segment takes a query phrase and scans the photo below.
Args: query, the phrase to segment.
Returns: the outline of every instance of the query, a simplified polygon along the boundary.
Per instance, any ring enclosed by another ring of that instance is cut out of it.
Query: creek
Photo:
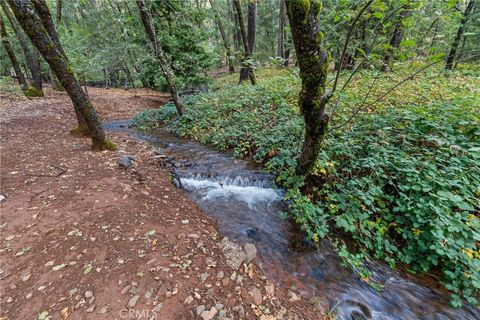
[[[282,286],[295,288],[307,297],[316,297],[322,305],[327,306],[338,320],[397,320],[416,319],[441,320],[445,319],[460,320],[480,319],[479,309],[465,303],[463,307],[455,309],[448,306],[449,294],[434,281],[393,270],[381,262],[371,262],[368,266],[373,275],[371,281],[382,284],[383,288],[378,291],[373,288],[350,269],[342,267],[340,258],[327,240],[323,240],[317,251],[302,244],[302,237],[288,221],[281,218],[279,213],[287,208],[283,198],[283,190],[275,188],[273,177],[263,173],[261,168],[249,161],[239,160],[227,153],[222,153],[193,141],[178,137],[161,129],[156,130],[147,134],[131,128],[131,120],[107,121],[104,126],[107,131],[127,131],[135,138],[147,141],[163,152],[173,164],[177,184],[201,207],[204,212],[217,220],[219,232],[230,239],[242,243],[249,242],[256,245],[264,271],[270,279]]]

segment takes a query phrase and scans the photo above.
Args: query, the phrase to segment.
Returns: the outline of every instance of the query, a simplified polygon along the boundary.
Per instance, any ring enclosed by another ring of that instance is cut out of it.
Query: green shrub
[[[303,135],[303,121],[296,106],[299,81],[294,71],[258,71],[259,86],[232,85],[233,76],[222,78],[218,84],[219,91],[191,97],[185,101],[186,114],[179,119],[171,102],[158,110],[148,111],[135,117],[135,124],[143,129],[155,127],[162,121],[167,128],[182,136],[187,136],[202,143],[210,144],[221,150],[232,149],[236,157],[251,157],[277,176],[277,182],[287,189],[286,195],[289,205],[289,214],[305,232],[308,238],[316,242],[330,234],[341,234],[355,244],[354,253],[347,253],[343,244],[338,245],[341,255],[357,266],[359,257],[382,259],[392,267],[405,266],[412,272],[443,271],[443,283],[452,293],[452,304],[459,306],[461,296],[477,306],[476,296],[480,293],[480,220],[480,120],[478,114],[480,99],[474,88],[480,87],[478,73],[452,75],[447,79],[438,77],[434,71],[419,76],[391,95],[376,110],[363,113],[356,117],[354,123],[329,132],[315,170],[315,182],[305,187],[302,179],[294,175],[295,160],[300,151]],[[344,102],[331,126],[341,124],[362,101],[366,85],[376,74],[365,71],[355,78],[350,93],[342,97]],[[380,80],[374,96],[383,91],[409,71],[399,70]]]

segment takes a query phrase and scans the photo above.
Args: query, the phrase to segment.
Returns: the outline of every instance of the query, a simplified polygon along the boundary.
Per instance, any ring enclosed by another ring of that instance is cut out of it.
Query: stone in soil
[[[135,307],[137,303],[140,298],[140,295],[136,295],[134,296],[129,300],[128,305],[129,308],[133,308]]]
[[[208,311],[206,310],[201,313],[200,316],[203,320],[209,320],[213,319],[218,312],[216,308],[214,307],[213,307]]]
[[[221,242],[221,249],[223,253],[226,258],[227,263],[232,269],[237,270],[246,258],[246,254],[245,253],[238,244],[231,242],[229,239],[225,237]]]
[[[127,169],[131,168],[133,165],[133,163],[130,157],[126,155],[124,155],[118,162],[119,166]]]
[[[246,260],[245,260],[247,264],[254,260],[257,254],[257,250],[254,244],[247,243],[244,245],[244,249],[246,256]]]
[[[199,315],[205,310],[205,306],[203,305],[199,305],[201,306],[197,306],[196,309],[196,314]]]
[[[263,299],[262,300],[262,295],[259,289],[255,287],[252,287],[249,292],[249,293],[252,297],[255,305],[259,305],[261,304]]]

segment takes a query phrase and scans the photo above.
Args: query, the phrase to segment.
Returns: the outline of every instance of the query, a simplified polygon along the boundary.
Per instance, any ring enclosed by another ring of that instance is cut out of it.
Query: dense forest
[[[57,95],[69,97],[77,124],[65,132],[49,132],[53,136],[65,135],[83,142],[89,137],[93,151],[124,152],[120,140],[102,124],[106,111],[98,111],[95,94],[107,96],[116,90],[135,92],[140,89],[165,97],[163,103],[130,114],[135,131],[146,134],[160,130],[255,163],[263,178],[270,176],[284,206],[275,213],[301,237],[292,250],[322,251],[326,241],[340,258],[342,266],[375,291],[381,292],[386,284],[371,266],[374,261],[409,276],[425,279],[449,294],[444,308],[472,306],[471,314],[478,315],[480,281],[480,0],[190,0],[126,1],[104,0],[1,0],[0,88],[3,102],[11,96],[39,103]],[[190,192],[192,175],[182,177],[185,161],[176,163],[167,170],[174,184]],[[221,189],[230,183],[238,187],[259,187],[258,182],[251,186],[228,177],[217,187]],[[213,308],[196,314],[209,320],[222,310]],[[334,302],[329,301],[327,317],[335,317]],[[351,318],[338,314],[339,319],[368,319],[351,314]],[[247,195],[249,208],[255,196],[255,192]],[[127,156],[125,166],[130,167],[131,161]]]

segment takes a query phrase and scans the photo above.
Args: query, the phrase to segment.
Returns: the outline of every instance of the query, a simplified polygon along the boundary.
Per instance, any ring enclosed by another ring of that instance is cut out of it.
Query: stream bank
[[[279,212],[287,208],[283,200],[283,190],[275,189],[272,177],[264,174],[253,162],[237,160],[230,155],[216,151],[198,143],[177,137],[160,128],[150,133],[143,133],[130,128],[130,121],[109,122],[106,126],[109,130],[125,130],[138,139],[147,141],[169,158],[179,184],[202,209],[217,220],[219,230],[221,234],[239,242],[253,242],[258,248],[266,273],[285,287],[295,286],[306,297],[318,299],[339,319],[381,319],[385,320],[408,319],[480,319],[479,310],[469,305],[457,309],[449,308],[449,294],[438,287],[429,287],[420,279],[393,271],[381,263],[372,263],[368,266],[373,273],[373,280],[385,286],[379,291],[374,289],[350,270],[341,267],[341,262],[333,248],[327,241],[323,241],[318,251],[306,250],[299,250],[293,246],[291,240],[299,237],[290,224],[279,217]]]

